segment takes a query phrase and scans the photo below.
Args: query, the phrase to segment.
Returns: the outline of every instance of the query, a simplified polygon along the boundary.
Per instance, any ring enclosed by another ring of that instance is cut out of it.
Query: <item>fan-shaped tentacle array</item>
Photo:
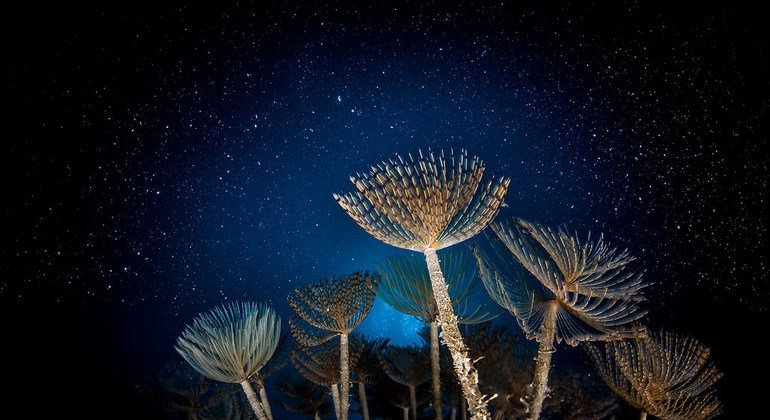
[[[394,381],[406,386],[418,386],[428,381],[431,374],[427,349],[425,347],[413,346],[389,346],[379,355],[381,364],[386,374]]]
[[[609,340],[643,335],[645,329],[637,322],[648,312],[638,304],[643,299],[641,292],[648,284],[643,282],[639,274],[632,274],[625,265],[633,259],[625,253],[618,253],[601,240],[597,243],[582,242],[576,237],[569,237],[563,230],[556,233],[532,223],[520,221],[517,224],[492,223],[493,230],[499,240],[491,240],[496,249],[495,256],[487,256],[476,247],[483,282],[492,299],[515,315],[520,325],[529,338],[539,339],[548,308],[552,304],[557,304],[555,340],[573,345],[590,340]],[[518,268],[515,261],[525,268],[531,277]],[[500,251],[501,244],[508,252]]]
[[[301,347],[311,347],[320,345],[336,337],[340,333],[336,332],[323,330],[310,326],[299,317],[295,312],[289,316],[288,322],[292,336]]]
[[[331,340],[318,346],[312,347],[295,347],[292,351],[291,361],[296,370],[309,381],[319,385],[329,387],[340,382],[340,371],[339,342],[336,340]]]
[[[358,326],[368,314],[373,304],[379,281],[379,275],[375,273],[363,272],[357,272],[346,276],[327,279],[296,289],[295,294],[288,297],[288,303],[299,317],[314,327],[337,333],[348,333]],[[313,335],[305,333],[295,334],[296,339],[304,346],[303,340],[312,338],[311,342],[320,341],[327,341],[329,337],[319,334]],[[292,319],[292,330],[298,332],[296,319]]]
[[[723,375],[709,359],[710,349],[694,339],[669,332],[653,332],[643,339],[606,342],[603,348],[587,344],[586,349],[593,360],[601,376],[612,390],[633,406],[644,412],[663,418],[712,418],[721,413],[722,407],[716,393],[716,383]]]
[[[627,264],[636,259],[627,250],[619,251],[605,242],[602,235],[595,241],[591,241],[591,233],[583,242],[577,234],[571,235],[563,227],[556,230],[519,219],[519,224],[529,233],[530,237],[540,244],[561,275],[554,277],[555,285],[549,286],[557,290],[574,291],[584,295],[613,298],[639,297],[641,291],[649,284],[642,280],[642,273],[635,273],[626,269]],[[492,228],[500,228],[502,224],[498,224]]]
[[[388,344],[389,338],[370,338],[363,335],[353,333],[350,338],[351,356],[351,371],[356,382],[360,382],[366,384],[372,384],[379,378],[380,372],[379,366],[380,362],[380,356]]]
[[[395,256],[387,258],[385,263],[375,265],[382,278],[377,296],[387,304],[400,312],[420,318],[426,322],[430,322],[438,316],[438,310],[435,305],[435,301],[427,270],[423,258],[408,256]],[[421,275],[424,270],[425,277]]]
[[[266,401],[260,402],[250,382],[267,361],[272,357],[280,338],[280,319],[273,310],[265,306],[252,303],[234,303],[215,308],[210,312],[199,315],[183,332],[177,341],[176,350],[192,367],[205,376],[216,381],[240,384],[251,406],[258,418],[263,419],[271,418],[270,408]]]
[[[410,154],[407,160],[400,156],[372,167],[370,173],[358,174],[350,177],[358,191],[342,195],[333,195],[339,204],[363,229],[376,238],[393,246],[422,252],[425,248],[441,249],[463,241],[483,230],[494,217],[503,201],[510,180],[503,178],[480,185],[485,166],[478,157],[468,158],[467,151],[462,150],[456,157],[452,151],[448,157],[443,153],[423,155],[420,151],[417,160]]]
[[[400,255],[387,258],[384,264],[378,264],[377,268],[382,278],[377,296],[387,304],[400,312],[420,318],[424,322],[434,322],[438,316],[438,310],[432,288],[429,273],[424,260],[414,255]],[[474,302],[472,298],[478,281],[478,274],[473,255],[466,250],[449,249],[441,252],[440,256],[442,272],[449,289],[449,295],[459,323],[466,324],[485,322],[496,318],[501,313],[495,308],[490,308],[487,304]]]
[[[210,312],[201,314],[184,330],[175,347],[182,357],[196,370],[206,377],[220,382],[239,383],[254,376],[272,356],[280,338],[280,319],[270,307],[252,303],[236,303],[218,307]]]
[[[591,340],[607,340],[642,336],[645,330],[638,322],[647,312],[639,306],[642,290],[646,285],[639,275],[630,273],[624,266],[633,259],[625,252],[619,253],[600,239],[597,243],[583,242],[566,234],[564,230],[557,232],[521,220],[514,224],[494,223],[492,228],[498,239],[491,242],[497,248],[493,256],[482,252],[478,246],[474,248],[479,264],[483,282],[492,299],[511,312],[528,337],[540,342],[529,404],[529,418],[538,419],[548,390],[547,383],[554,343],[565,342],[572,345]],[[525,276],[519,265],[530,274]]]

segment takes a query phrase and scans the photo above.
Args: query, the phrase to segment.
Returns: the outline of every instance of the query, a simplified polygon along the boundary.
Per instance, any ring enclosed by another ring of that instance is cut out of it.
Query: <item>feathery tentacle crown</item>
[[[644,339],[616,341],[605,343],[603,350],[596,346],[586,343],[586,349],[596,365],[601,376],[612,390],[636,408],[660,418],[712,418],[721,413],[722,406],[716,394],[716,383],[723,375],[709,359],[710,349],[693,339],[668,332],[654,332]]]
[[[343,209],[369,234],[384,242],[397,247],[422,252],[427,248],[442,249],[472,237],[485,228],[498,212],[510,182],[506,177],[480,185],[485,166],[479,157],[468,158],[467,151],[462,150],[456,157],[451,150],[448,159],[442,150],[436,157],[432,152],[424,156],[420,150],[417,160],[410,154],[408,160],[400,156],[372,167],[370,173],[358,174],[350,178],[358,191],[334,197]]]
[[[412,345],[404,347],[400,346],[387,346],[384,351],[379,354],[381,365],[386,374],[394,381],[406,386],[418,386],[428,381],[431,377],[431,372],[430,359],[428,355],[427,348]]]
[[[400,312],[420,318],[423,322],[431,322],[438,318],[438,312],[425,259],[413,254],[409,255],[389,257],[383,265],[378,264],[377,268],[382,276],[378,296],[386,303]],[[453,305],[453,309],[460,324],[473,324],[491,320],[499,316],[500,312],[485,305],[471,302],[478,279],[476,264],[470,252],[453,249],[442,251],[441,256],[442,271],[449,288],[449,294]]]
[[[331,340],[314,347],[295,347],[292,351],[291,363],[300,374],[310,381],[316,384],[329,387],[334,384],[340,383],[340,369],[339,342],[336,340]]]
[[[375,273],[363,272],[357,272],[341,277],[336,277],[296,289],[295,294],[288,297],[288,303],[299,317],[314,327],[335,333],[348,333],[358,326],[368,314],[373,304],[379,281],[379,275]],[[290,318],[290,326],[295,337],[300,344],[304,346],[317,345],[330,339],[334,334],[326,335],[314,334],[301,328],[298,324],[296,318]]]
[[[291,359],[293,365],[304,377],[314,383],[325,386],[329,386],[340,383],[340,360],[339,339],[334,339],[313,347],[296,347],[292,350]],[[349,362],[354,374],[359,371],[366,375],[365,368],[360,364],[365,358],[371,364],[373,358],[385,345],[387,341],[383,339],[370,340],[356,334],[352,334],[350,343]],[[374,356],[372,356],[367,352],[375,352]]]
[[[206,377],[220,382],[237,383],[248,379],[255,375],[272,356],[280,340],[280,319],[272,309],[263,305],[252,303],[234,303],[218,307],[207,313],[200,314],[184,331],[177,341],[176,350],[193,368]]]
[[[591,242],[590,232],[586,241],[581,241],[577,234],[571,235],[562,227],[558,231],[519,219],[519,223],[542,248],[558,270],[558,275],[543,277],[548,280],[544,285],[556,293],[560,290],[578,292],[585,295],[615,298],[630,298],[641,299],[640,291],[648,285],[642,279],[642,273],[635,273],[625,270],[627,264],[636,259],[625,250],[619,252],[604,242],[602,234],[596,242]],[[492,228],[509,248],[518,244],[508,244],[507,240],[513,237],[502,223],[495,223]]]
[[[497,257],[504,262],[498,263],[476,250],[483,282],[493,300],[513,313],[529,338],[539,337],[547,305],[557,304],[556,341],[576,345],[579,341],[608,340],[644,335],[644,329],[638,322],[647,312],[638,305],[643,298],[640,292],[649,284],[642,280],[641,275],[626,271],[626,264],[633,260],[626,251],[618,252],[604,243],[602,239],[594,243],[581,241],[575,236],[570,236],[563,230],[555,231],[521,220],[516,224],[493,223],[492,228],[500,242],[492,241],[510,252],[496,250]],[[511,259],[511,255],[530,273],[534,280],[525,275]]]
[[[352,333],[350,337],[350,352],[353,356],[351,359],[351,370],[355,382],[360,382],[366,384],[374,384],[379,376],[379,357],[389,343],[390,338],[370,338],[360,334]]]

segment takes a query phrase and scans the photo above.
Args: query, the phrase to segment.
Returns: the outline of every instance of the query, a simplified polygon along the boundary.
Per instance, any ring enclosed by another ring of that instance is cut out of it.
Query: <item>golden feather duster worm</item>
[[[596,345],[586,344],[586,349],[593,360],[601,376],[611,389],[630,404],[641,411],[643,419],[648,413],[663,419],[688,419],[692,418],[705,419],[714,417],[721,413],[722,405],[716,394],[715,384],[723,375],[709,359],[710,349],[694,339],[669,332],[660,331],[652,333],[642,339],[607,342],[602,348]]]
[[[350,360],[348,334],[360,324],[368,314],[373,304],[379,281],[379,275],[366,272],[357,272],[346,276],[325,280],[296,289],[295,294],[288,297],[288,302],[299,318],[316,328],[332,332],[324,336],[310,332],[300,326],[296,318],[290,318],[290,326],[295,337],[300,344],[306,347],[322,343],[339,334],[339,367],[340,371],[339,392],[339,418],[346,420],[349,408]]]
[[[538,418],[548,389],[547,384],[554,344],[564,341],[572,346],[584,341],[608,340],[644,336],[645,330],[638,322],[647,312],[638,304],[643,299],[641,292],[648,284],[642,280],[641,274],[632,272],[625,266],[634,259],[625,251],[620,252],[606,244],[601,237],[596,241],[581,241],[577,235],[570,235],[563,229],[555,231],[520,219],[516,224],[494,223],[492,227],[497,239],[492,238],[496,255],[482,252],[478,246],[474,247],[484,284],[492,299],[512,313],[528,338],[537,340],[540,344],[536,364],[529,409],[531,418]]]
[[[478,376],[469,357],[467,348],[463,342],[436,251],[464,241],[474,236],[486,227],[496,215],[503,202],[510,180],[503,178],[482,183],[485,166],[477,156],[469,159],[466,150],[456,155],[452,152],[447,157],[442,150],[438,155],[420,153],[416,159],[410,155],[407,160],[400,156],[373,166],[369,172],[350,177],[357,191],[334,197],[342,208],[366,231],[375,238],[394,246],[424,253],[438,310],[443,336],[452,356],[455,370],[474,419],[485,419],[489,417],[486,407],[487,398],[479,392]],[[441,414],[439,405],[436,416]]]

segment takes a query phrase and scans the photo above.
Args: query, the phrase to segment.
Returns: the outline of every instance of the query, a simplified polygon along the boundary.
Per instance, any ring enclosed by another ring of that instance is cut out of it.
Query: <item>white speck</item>
[[[337,97],[337,101],[340,102],[341,102],[341,97],[339,94]]]

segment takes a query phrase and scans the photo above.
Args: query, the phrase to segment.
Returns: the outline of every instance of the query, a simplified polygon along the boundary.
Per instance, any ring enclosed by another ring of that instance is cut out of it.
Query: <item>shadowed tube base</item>
[[[264,384],[261,384],[259,392],[260,400],[265,411],[266,416],[270,420],[274,420],[270,405],[267,396]]]

